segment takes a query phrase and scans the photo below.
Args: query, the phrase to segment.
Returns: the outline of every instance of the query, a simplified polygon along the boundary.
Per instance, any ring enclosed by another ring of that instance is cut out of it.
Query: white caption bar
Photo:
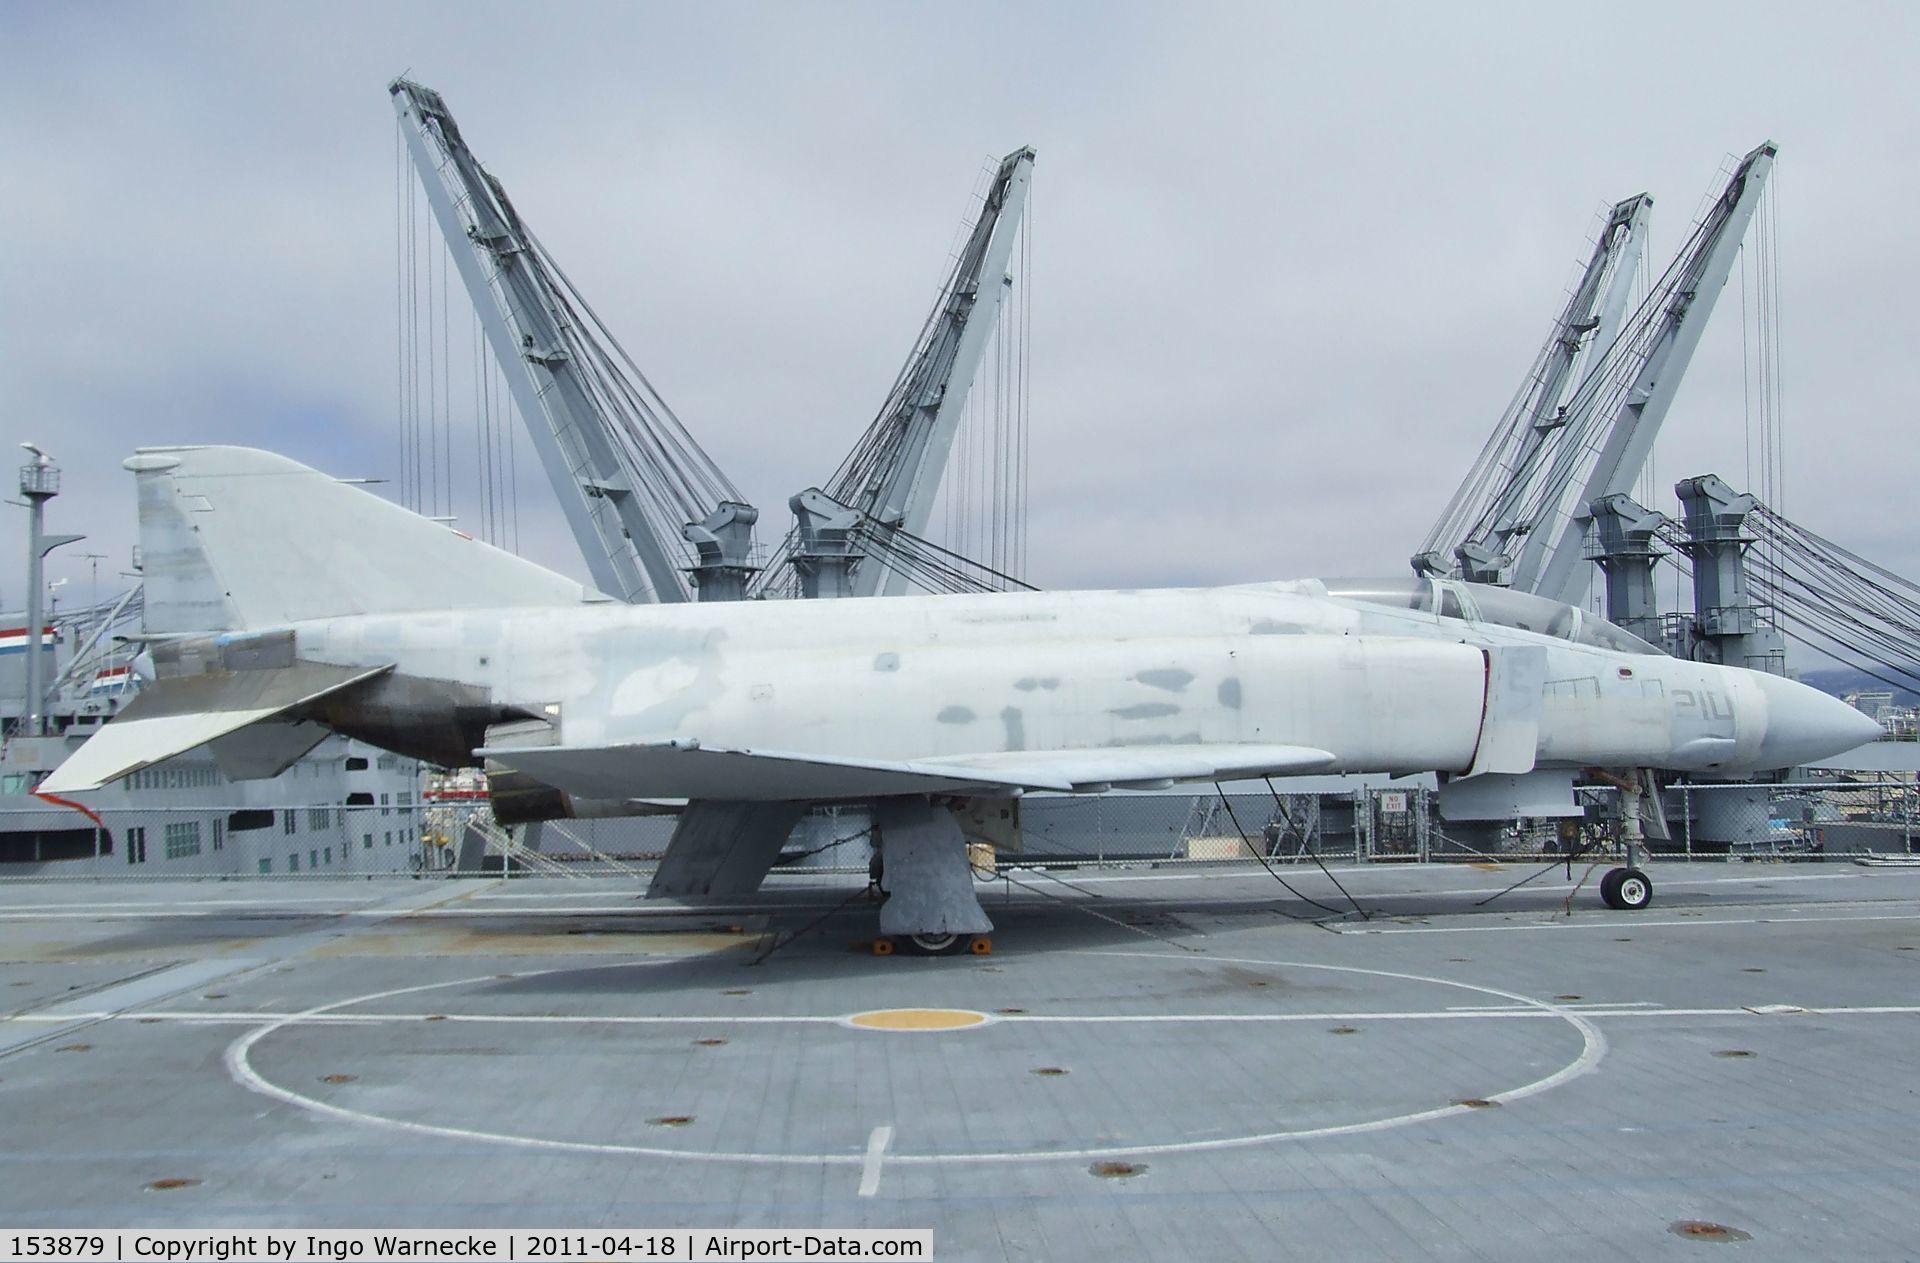
[[[148,1230],[40,1231],[0,1228],[0,1259],[8,1263],[57,1263],[62,1260],[164,1263],[376,1263],[415,1260],[495,1261],[499,1263],[579,1263],[660,1260],[691,1263],[818,1259],[932,1260],[933,1230],[819,1229],[729,1229],[353,1230]]]

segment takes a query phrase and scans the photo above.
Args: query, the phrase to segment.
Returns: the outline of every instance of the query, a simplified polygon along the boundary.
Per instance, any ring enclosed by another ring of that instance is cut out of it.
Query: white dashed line
[[[890,1125],[882,1125],[874,1128],[868,1140],[858,1193],[862,1197],[873,1197],[877,1193],[885,1151],[892,1139],[893,1129]]]

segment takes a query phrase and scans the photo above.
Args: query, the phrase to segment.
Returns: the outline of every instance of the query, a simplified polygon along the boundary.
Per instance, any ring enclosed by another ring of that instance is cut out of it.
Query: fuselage
[[[522,714],[555,724],[555,744],[585,746],[681,741],[847,758],[921,759],[1004,751],[1243,743],[1294,744],[1332,752],[1336,771],[1464,773],[1474,764],[1486,721],[1490,652],[1528,648],[1545,654],[1535,759],[1538,765],[1682,768],[1726,772],[1781,766],[1842,751],[1873,737],[1871,721],[1805,686],[1735,668],[1602,648],[1512,627],[1332,597],[1315,580],[1199,590],[1097,591],[634,607],[615,603],[346,617],[294,624],[301,658],[344,665],[394,664],[393,676],[333,723],[393,747],[421,753],[420,732],[468,757],[489,723]],[[453,735],[444,710],[456,697],[467,723]]]

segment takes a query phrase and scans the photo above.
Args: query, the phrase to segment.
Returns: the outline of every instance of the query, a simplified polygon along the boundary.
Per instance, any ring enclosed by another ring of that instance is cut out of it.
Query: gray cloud
[[[981,162],[1026,142],[1040,150],[1034,204],[1032,578],[1047,586],[1210,582],[1401,569],[1516,385],[1579,263],[1599,207],[1642,188],[1656,194],[1654,249],[1664,262],[1729,154],[1777,139],[1789,514],[1901,571],[1920,575],[1920,549],[1896,516],[1915,468],[1903,445],[1917,390],[1900,367],[1914,332],[1912,52],[1917,19],[1906,7],[1614,6],[1606,17],[1525,7],[1134,5],[578,5],[537,16],[523,5],[11,6],[0,8],[0,152],[7,156],[0,380],[12,434],[54,449],[68,477],[53,517],[121,566],[132,538],[130,486],[117,461],[139,443],[214,440],[274,448],[341,474],[395,475],[395,149],[385,81],[402,69],[443,90],[480,155],[682,416],[776,525],[788,492],[823,478],[877,405],[925,311]],[[1746,480],[1739,281],[1723,300],[1655,458],[1659,482],[1709,470]],[[575,558],[522,447],[521,504],[528,555],[578,574]],[[0,602],[18,604],[21,550],[0,548]],[[51,573],[85,585],[76,548]]]

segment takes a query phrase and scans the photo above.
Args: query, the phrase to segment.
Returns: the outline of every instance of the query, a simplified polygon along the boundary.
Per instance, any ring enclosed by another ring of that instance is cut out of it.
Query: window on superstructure
[[[166,823],[163,834],[166,858],[171,860],[196,856],[201,853],[201,829],[198,821],[172,821]]]
[[[258,873],[262,875],[267,875],[271,873],[271,858],[262,858],[258,860]]]
[[[329,810],[326,808],[308,808],[308,830],[313,831],[323,831],[329,828],[331,823]]]
[[[390,795],[387,793],[382,793],[378,796],[381,809],[381,815],[386,816],[390,814]]]
[[[288,854],[288,872],[292,873],[296,873],[300,871],[299,857],[297,852]]]
[[[224,820],[216,819],[211,822],[211,842],[212,850],[219,851],[223,849],[225,832]]]
[[[146,858],[146,827],[131,827],[126,832],[126,850],[129,864],[144,863]]]
[[[371,832],[363,834],[363,849],[373,849],[373,838]]]

